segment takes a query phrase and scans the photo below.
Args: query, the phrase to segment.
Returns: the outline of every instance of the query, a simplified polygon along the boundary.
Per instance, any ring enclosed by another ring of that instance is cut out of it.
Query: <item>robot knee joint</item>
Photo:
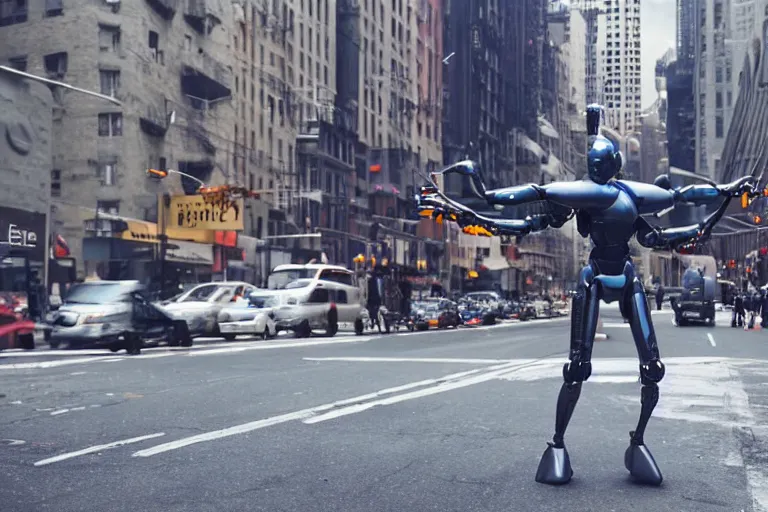
[[[565,364],[563,368],[563,376],[566,383],[570,384],[583,382],[587,380],[591,374],[592,369],[590,362],[585,362],[574,361]]]
[[[641,383],[644,385],[649,385],[656,384],[664,378],[665,374],[665,365],[659,360],[654,360],[648,363],[640,365],[640,371]]]

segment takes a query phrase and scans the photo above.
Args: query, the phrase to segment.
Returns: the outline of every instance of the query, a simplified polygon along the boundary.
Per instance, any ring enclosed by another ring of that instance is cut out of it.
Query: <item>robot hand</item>
[[[751,199],[760,195],[760,191],[757,190],[757,179],[753,176],[745,176],[725,185],[721,185],[719,188],[722,194],[729,197],[738,197],[747,194]]]
[[[424,217],[430,217],[439,221],[446,220],[455,222],[462,227],[469,225],[473,222],[476,217],[475,213],[471,210],[457,203],[447,201],[434,186],[429,186],[421,187],[420,194],[416,196],[416,203],[419,214]]]
[[[474,196],[480,199],[486,199],[486,187],[481,174],[479,164],[470,160],[465,160],[451,165],[441,170],[432,173],[430,177],[436,187],[438,177],[452,174],[456,174],[469,178],[470,190]]]

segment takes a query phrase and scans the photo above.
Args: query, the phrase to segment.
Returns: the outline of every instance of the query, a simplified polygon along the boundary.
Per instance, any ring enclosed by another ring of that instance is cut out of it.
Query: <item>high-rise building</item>
[[[641,111],[641,53],[640,30],[640,0],[605,0],[603,6],[604,15],[598,19],[598,89],[602,95],[602,102],[606,108],[605,115],[606,124],[623,135],[627,135],[639,129],[639,118]]]
[[[694,90],[696,101],[696,172],[715,178],[720,172],[721,155],[735,105],[734,91],[738,88],[739,76],[745,53],[755,31],[755,16],[756,6],[754,0],[736,0],[729,2],[722,0],[702,0],[695,8],[696,21],[693,25],[696,34],[695,50]]]
[[[598,26],[603,15],[603,0],[575,0],[570,4],[580,11],[585,21],[585,86],[586,103],[597,103],[601,98],[602,84],[598,79],[598,58],[600,51],[598,44]]]
[[[107,1],[36,2],[24,0],[2,3],[0,7],[0,61],[21,69],[115,97],[122,105],[110,105],[102,99],[55,90],[53,111],[51,189],[53,208],[53,230],[65,236],[73,254],[90,261],[104,260],[104,254],[83,254],[84,220],[94,216],[84,208],[98,210],[104,217],[92,224],[91,235],[110,236],[115,227],[107,217],[155,220],[159,194],[166,192],[196,192],[196,182],[172,176],[160,183],[148,180],[144,172],[148,167],[181,170],[207,183],[216,184],[236,178],[231,154],[235,114],[232,103],[232,31],[234,14],[231,3],[206,1],[189,2],[151,1],[143,2]],[[144,260],[126,251],[107,256],[107,260]],[[153,253],[150,239],[142,255]],[[126,231],[124,239],[135,242]]]

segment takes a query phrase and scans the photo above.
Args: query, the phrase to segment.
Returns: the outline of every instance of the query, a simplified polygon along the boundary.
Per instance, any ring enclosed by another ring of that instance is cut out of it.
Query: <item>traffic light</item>
[[[728,261],[728,268],[733,269],[737,268],[736,267],[736,260],[732,259]]]
[[[152,168],[146,170],[146,172],[149,177],[160,179],[166,178],[168,176],[168,172],[166,170],[150,169]]]

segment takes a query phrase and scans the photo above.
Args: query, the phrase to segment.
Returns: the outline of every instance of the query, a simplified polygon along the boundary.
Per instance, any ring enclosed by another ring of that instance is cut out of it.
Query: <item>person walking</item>
[[[660,282],[657,288],[655,296],[656,302],[657,310],[661,310],[662,308],[664,296],[664,290],[663,286]]]
[[[744,298],[741,292],[737,292],[734,299],[734,303],[732,319],[731,326],[735,328],[738,327],[742,327],[744,324],[744,317],[745,313],[744,308]]]

